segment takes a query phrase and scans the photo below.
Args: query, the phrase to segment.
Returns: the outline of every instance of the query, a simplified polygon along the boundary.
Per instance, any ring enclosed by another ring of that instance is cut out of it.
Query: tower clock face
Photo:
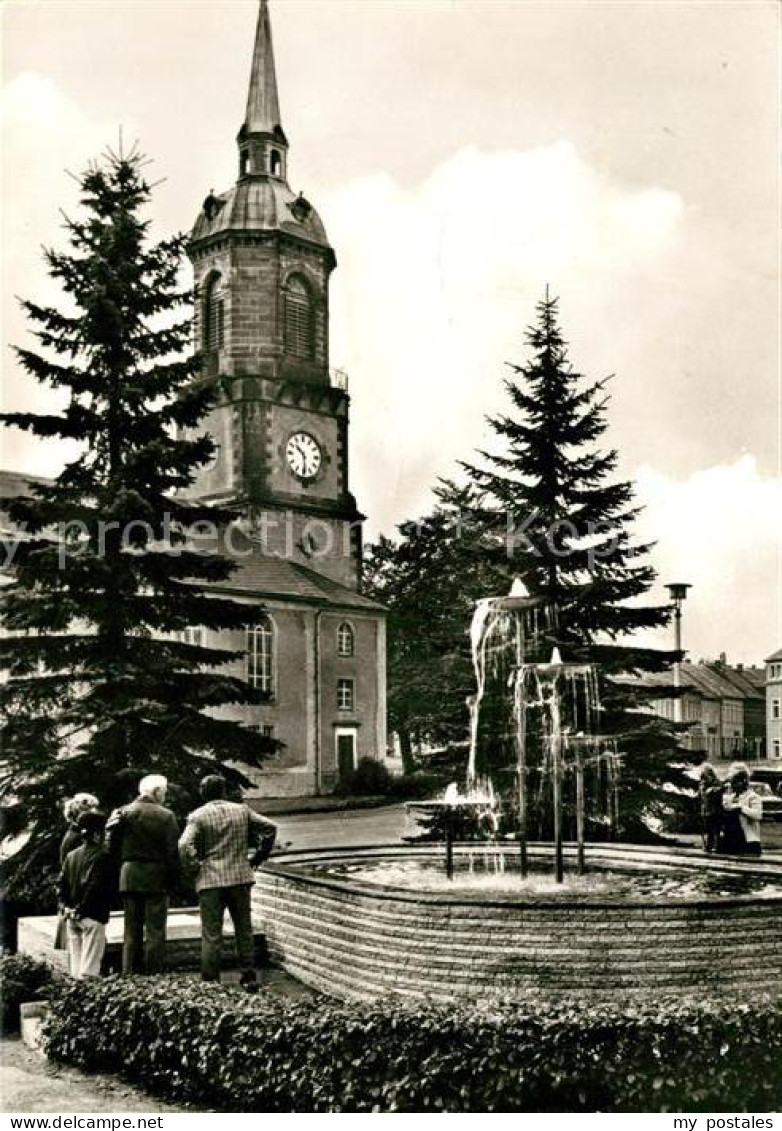
[[[315,478],[321,466],[322,460],[322,453],[318,442],[309,434],[305,432],[298,432],[291,435],[287,443],[285,451],[287,464],[293,474],[298,478],[305,481]]]

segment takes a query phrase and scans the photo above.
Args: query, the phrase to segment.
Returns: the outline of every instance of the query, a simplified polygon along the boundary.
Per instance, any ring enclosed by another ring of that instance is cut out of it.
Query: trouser
[[[166,926],[168,899],[166,893],[123,892],[124,914],[124,935],[122,957],[122,974],[146,973],[151,974],[162,971],[165,962]]]
[[[80,919],[68,919],[67,924],[67,934],[70,972],[74,978],[79,979],[99,975],[101,963],[106,944],[105,924],[87,917]]]
[[[703,819],[705,846],[706,852],[713,852],[717,850],[718,841],[722,823],[721,815],[717,814],[708,814]]]
[[[234,926],[235,940],[243,984],[255,981],[253,934],[250,907],[251,884],[244,884],[201,890],[199,897],[202,933],[201,968],[203,981],[219,981],[222,948],[224,911],[228,909]]]

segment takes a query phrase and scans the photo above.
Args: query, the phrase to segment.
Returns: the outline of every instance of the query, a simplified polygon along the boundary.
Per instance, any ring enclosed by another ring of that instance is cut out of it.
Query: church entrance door
[[[356,767],[356,732],[352,730],[341,730],[336,732],[336,756],[338,776],[342,782]]]

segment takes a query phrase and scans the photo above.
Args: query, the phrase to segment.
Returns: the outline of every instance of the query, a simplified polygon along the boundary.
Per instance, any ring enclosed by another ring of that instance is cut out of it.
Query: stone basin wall
[[[319,989],[341,997],[370,999],[389,992],[415,998],[485,997],[487,992],[538,1000],[572,996],[601,1000],[708,990],[711,996],[742,1000],[759,992],[779,993],[782,986],[782,897],[764,898],[750,896],[658,902],[571,896],[556,902],[550,897],[523,898],[417,892],[371,885],[358,879],[320,879],[300,873],[301,866],[362,858],[437,854],[437,848],[380,848],[299,852],[277,857],[258,874],[253,896],[255,921],[266,933],[270,956],[294,976]],[[758,871],[757,863],[713,861],[692,850],[675,853],[603,846],[589,850],[589,859],[602,865],[651,867],[656,863],[685,868],[718,867],[728,871]],[[761,865],[770,882],[782,883],[782,862]]]

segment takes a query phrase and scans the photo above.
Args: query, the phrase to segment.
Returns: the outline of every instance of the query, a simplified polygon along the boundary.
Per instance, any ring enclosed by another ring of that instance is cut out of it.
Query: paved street
[[[278,842],[280,846],[287,844],[293,849],[338,846],[353,846],[397,843],[406,832],[414,829],[414,823],[408,823],[404,805],[394,805],[380,808],[329,812],[316,812],[290,815],[274,814],[270,817],[278,826]],[[763,846],[766,851],[778,855],[782,849],[782,823],[763,822],[762,831]],[[682,843],[699,844],[699,837],[680,837]]]
[[[369,845],[398,842],[406,829],[406,813],[403,805],[396,805],[381,808],[291,815],[273,815],[271,819],[278,825],[278,845],[288,845],[294,849],[317,847]]]

